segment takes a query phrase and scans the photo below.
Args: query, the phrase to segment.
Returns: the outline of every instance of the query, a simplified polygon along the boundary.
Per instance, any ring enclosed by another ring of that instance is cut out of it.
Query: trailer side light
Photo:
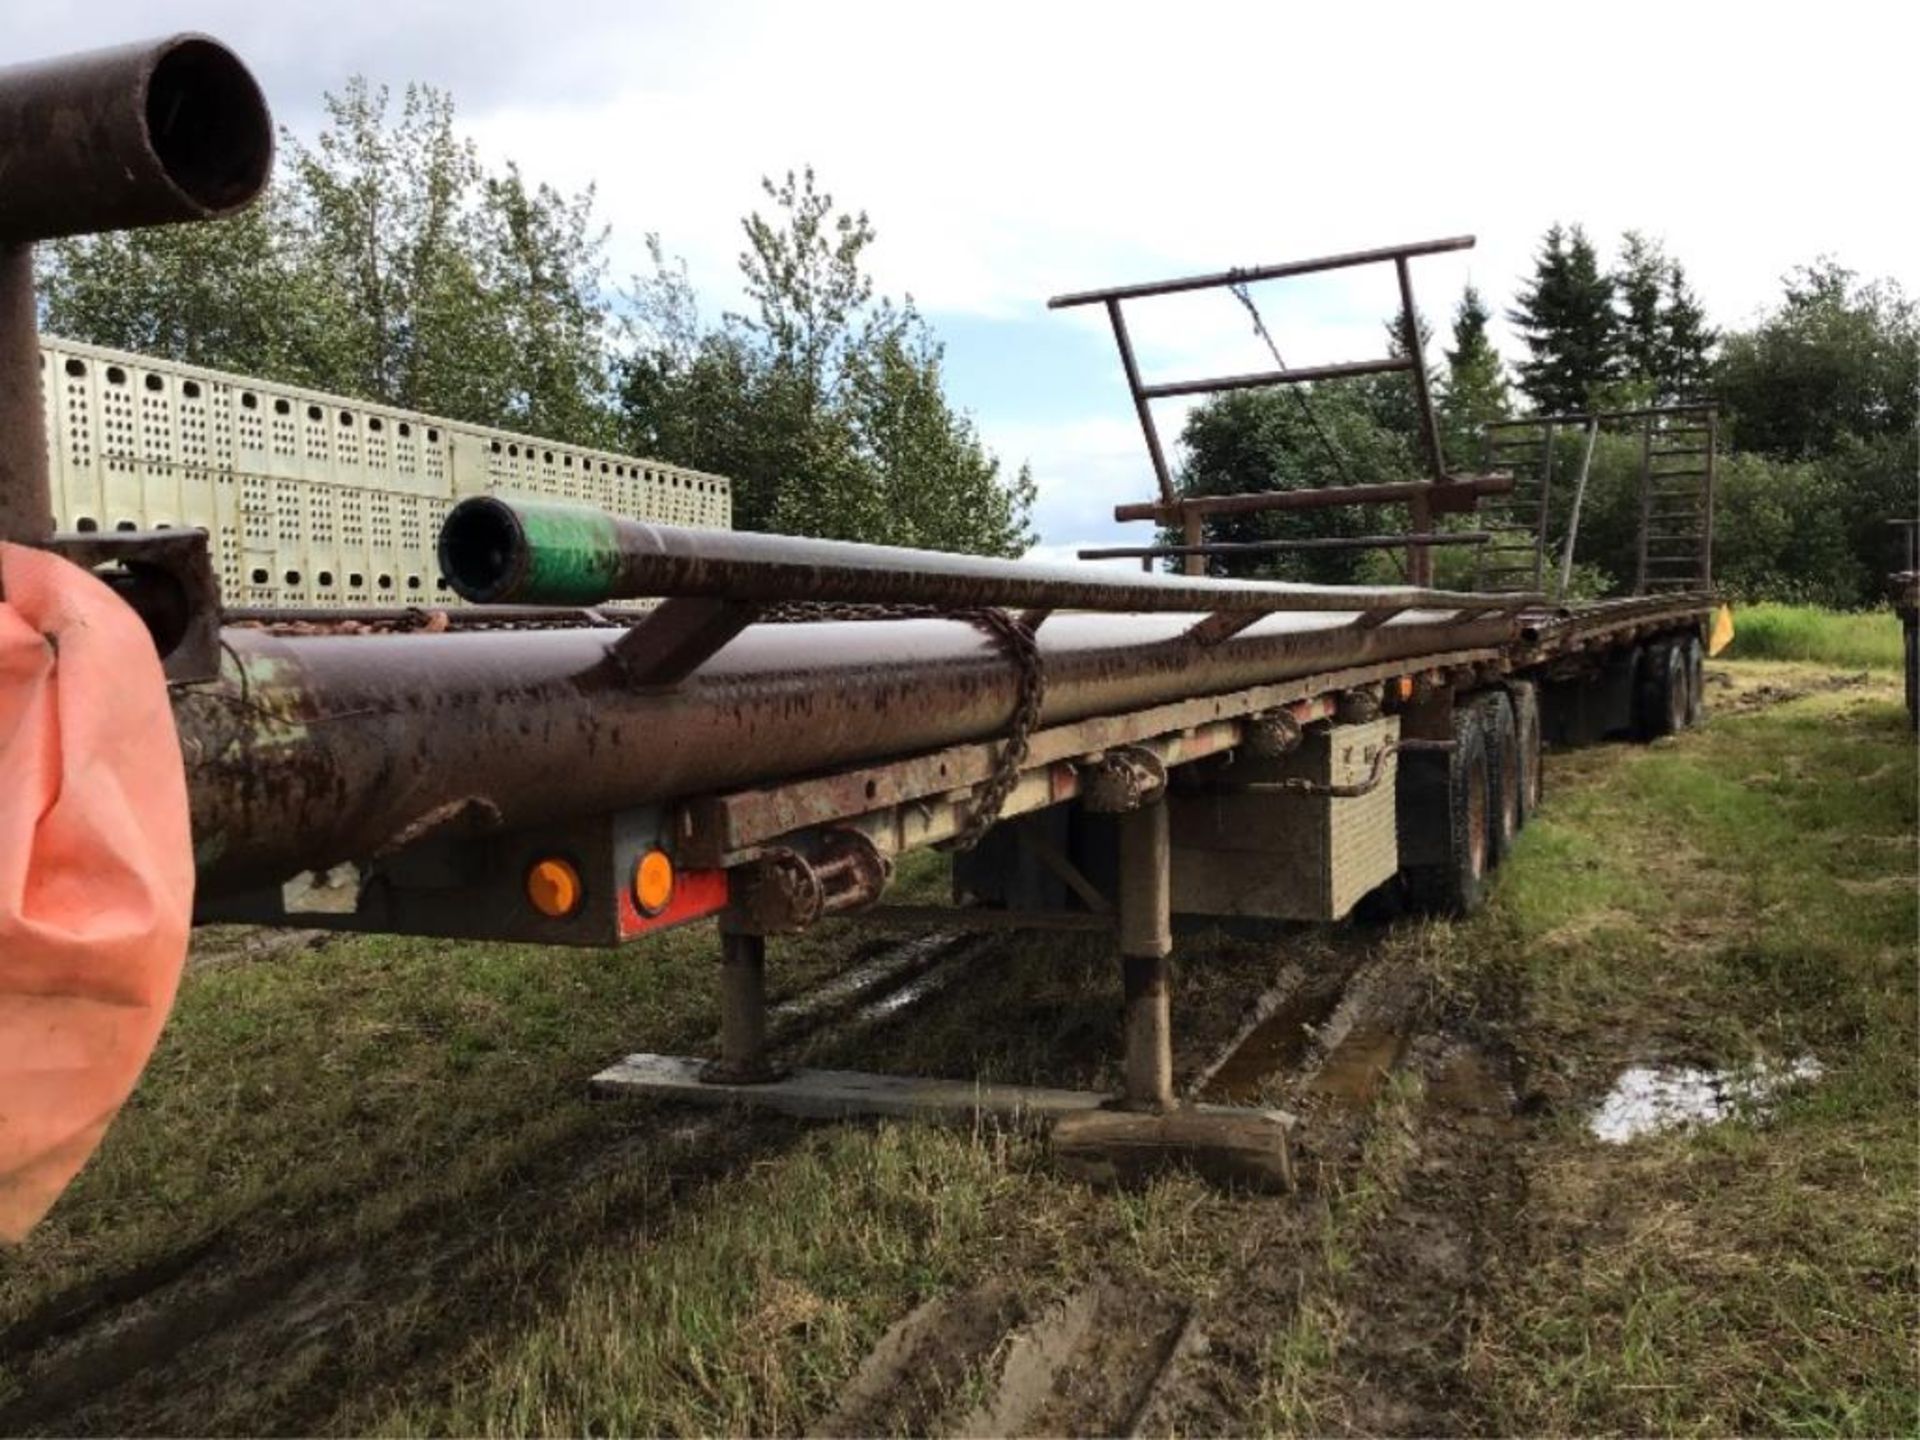
[[[579,907],[583,890],[578,870],[567,860],[557,857],[545,857],[531,866],[526,877],[526,893],[528,901],[537,912],[551,919],[563,919],[572,915]]]
[[[632,892],[636,907],[643,916],[652,917],[661,914],[672,901],[675,883],[675,873],[670,859],[662,850],[648,850],[635,864],[632,882]]]

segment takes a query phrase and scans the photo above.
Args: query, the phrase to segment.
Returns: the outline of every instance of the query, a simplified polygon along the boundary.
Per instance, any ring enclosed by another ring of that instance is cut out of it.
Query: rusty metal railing
[[[1473,588],[1490,592],[1544,589],[1551,552],[1556,441],[1562,433],[1579,430],[1585,442],[1559,537],[1555,597],[1564,599],[1571,584],[1588,481],[1597,438],[1601,431],[1639,433],[1640,447],[1633,595],[1711,591],[1718,410],[1710,401],[1683,404],[1523,417],[1485,424],[1486,460],[1511,472],[1515,483],[1507,497],[1484,513],[1496,538],[1480,555]]]
[[[1472,248],[1473,236],[1459,236],[1318,258],[1061,295],[1048,301],[1053,310],[1099,304],[1106,310],[1160,493],[1155,501],[1116,507],[1116,520],[1148,519],[1181,527],[1181,545],[1130,548],[1149,565],[1155,556],[1182,556],[1187,574],[1204,574],[1207,555],[1245,552],[1245,541],[1233,552],[1205,540],[1204,521],[1209,514],[1329,508],[1357,504],[1406,503],[1411,519],[1410,534],[1390,538],[1361,536],[1352,548],[1406,548],[1408,581],[1418,586],[1432,583],[1431,549],[1455,541],[1439,538],[1432,529],[1435,514],[1472,506],[1475,495],[1497,491],[1500,477],[1473,477],[1482,484],[1467,490],[1449,472],[1424,360],[1409,263],[1412,258]],[[1216,497],[1178,496],[1150,405],[1156,399],[1406,372],[1412,385],[1421,446],[1431,476],[1428,480]],[[1401,355],[1297,368],[1277,363],[1276,369],[1238,375],[1148,384],[1141,375],[1122,309],[1123,301],[1227,287],[1243,295],[1247,284],[1376,264],[1392,264],[1399,287]],[[1105,558],[1114,552],[1088,552],[1080,558]]]

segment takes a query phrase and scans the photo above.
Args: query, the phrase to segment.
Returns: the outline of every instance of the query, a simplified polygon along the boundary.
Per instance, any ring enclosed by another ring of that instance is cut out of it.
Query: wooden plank
[[[1053,1127],[1050,1144],[1056,1163],[1069,1173],[1093,1183],[1129,1185],[1144,1182],[1172,1168],[1190,1167],[1215,1184],[1270,1193],[1290,1191],[1295,1185],[1290,1142],[1293,1118],[1282,1113],[1195,1107],[1157,1113],[1085,1108],[1062,1116]]]
[[[1017,1122],[1057,1120],[1064,1116],[1095,1112],[1112,1103],[1112,1097],[1102,1092],[831,1070],[795,1069],[781,1079],[761,1084],[710,1083],[701,1079],[707,1063],[697,1058],[636,1052],[592,1077],[590,1087],[597,1094],[674,1100],[707,1105],[743,1105],[811,1118],[829,1119],[865,1115],[967,1122],[984,1113]],[[1256,1119],[1283,1132],[1294,1122],[1281,1112],[1222,1106],[1199,1106],[1173,1114]]]

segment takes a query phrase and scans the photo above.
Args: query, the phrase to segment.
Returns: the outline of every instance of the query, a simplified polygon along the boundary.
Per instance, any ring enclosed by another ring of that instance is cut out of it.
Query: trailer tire
[[[1488,813],[1488,859],[1490,867],[1498,867],[1509,853],[1520,829],[1521,753],[1516,715],[1510,696],[1503,690],[1491,690],[1473,702],[1482,710],[1487,743],[1490,790]]]
[[[1538,809],[1543,796],[1542,734],[1539,689],[1532,681],[1511,681],[1507,686],[1514,713],[1519,754],[1520,781],[1518,794],[1520,827],[1524,828]]]
[[[1645,647],[1640,657],[1635,689],[1636,732],[1643,741],[1672,735],[1685,728],[1688,700],[1688,688],[1685,659],[1680,644],[1670,641],[1658,641]]]
[[[1475,914],[1483,903],[1488,868],[1492,789],[1485,712],[1478,704],[1457,704],[1452,719],[1453,750],[1446,755],[1445,797],[1447,806],[1445,858],[1439,863],[1407,867],[1404,884],[1414,907],[1431,914],[1459,917]]]
[[[1696,634],[1681,641],[1687,686],[1686,728],[1692,729],[1703,722],[1705,714],[1704,677],[1704,650],[1700,639]]]

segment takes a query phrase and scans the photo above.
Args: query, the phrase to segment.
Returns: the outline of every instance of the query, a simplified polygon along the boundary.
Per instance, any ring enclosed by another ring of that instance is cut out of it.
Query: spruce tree
[[[1718,339],[1718,333],[1706,325],[1704,310],[1687,283],[1682,267],[1676,261],[1667,268],[1660,316],[1661,342],[1659,371],[1660,394],[1663,401],[1696,397],[1706,382],[1712,365],[1711,353]]]
[[[1449,457],[1457,464],[1478,453],[1481,428],[1488,422],[1508,417],[1512,413],[1508,383],[1500,356],[1491,343],[1487,328],[1492,315],[1476,287],[1467,285],[1453,316],[1452,346],[1444,351],[1447,370],[1438,387],[1442,421]]]
[[[1624,234],[1621,257],[1613,279],[1620,304],[1619,327],[1620,378],[1643,386],[1650,396],[1659,393],[1666,362],[1667,339],[1663,303],[1669,265],[1658,243],[1631,229]]]
[[[1520,387],[1540,413],[1558,413],[1583,409],[1596,389],[1612,378],[1616,368],[1617,327],[1613,307],[1613,281],[1601,270],[1594,247],[1581,226],[1564,227],[1556,223],[1547,231],[1531,282],[1521,292],[1508,317],[1519,331],[1530,355],[1518,365]]]

